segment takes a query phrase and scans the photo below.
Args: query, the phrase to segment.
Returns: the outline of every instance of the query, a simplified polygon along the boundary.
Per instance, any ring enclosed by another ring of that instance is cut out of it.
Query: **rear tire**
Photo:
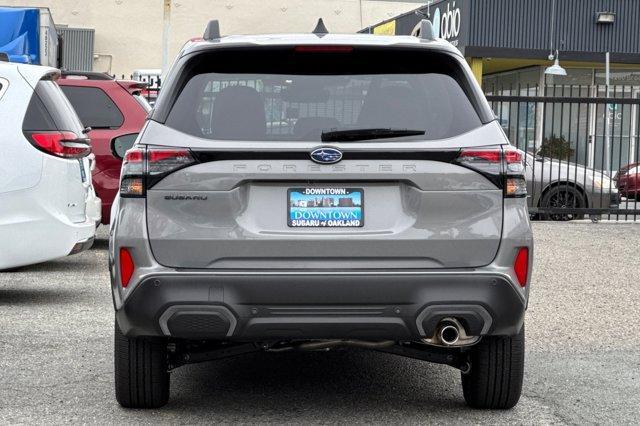
[[[168,369],[166,341],[164,339],[136,338],[123,335],[116,321],[115,326],[114,359],[115,365],[115,387],[116,399],[121,406],[128,408],[158,408],[163,406],[168,402],[170,389],[170,382]]]
[[[546,191],[540,202],[540,207],[545,208],[560,208],[564,207],[569,208],[587,208],[585,198],[581,191],[571,186],[560,184]],[[574,214],[567,214],[555,213],[551,214],[547,213],[541,213],[539,217],[543,220],[560,221],[578,220],[584,218],[584,215]]]
[[[509,409],[516,405],[521,395],[524,369],[525,335],[524,324],[518,335],[511,337],[485,337],[472,349],[470,357],[471,361],[471,372],[462,375],[462,382],[464,397],[468,405],[474,408],[497,409]]]

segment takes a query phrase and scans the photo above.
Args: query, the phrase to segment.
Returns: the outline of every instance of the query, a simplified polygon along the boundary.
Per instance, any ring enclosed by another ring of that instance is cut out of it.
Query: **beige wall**
[[[330,32],[354,32],[366,26],[420,6],[416,2],[357,0],[176,0],[171,2],[170,58],[174,57],[184,42],[190,38],[201,36],[209,19],[219,19],[222,34],[243,34],[289,32],[311,32],[318,17],[323,17]],[[94,62],[94,70],[128,75],[136,68],[161,68],[162,59],[163,0],[0,0],[3,5],[16,6],[45,6],[51,9],[56,24],[95,29],[95,53],[99,55]]]

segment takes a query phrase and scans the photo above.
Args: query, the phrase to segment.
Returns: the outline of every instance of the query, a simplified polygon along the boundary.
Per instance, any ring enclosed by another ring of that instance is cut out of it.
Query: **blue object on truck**
[[[0,7],[0,52],[6,53],[10,61],[14,62],[34,64],[40,64],[40,10],[36,8],[14,8]]]
[[[10,61],[15,62],[28,63],[60,68],[59,59],[61,44],[50,10],[45,7],[20,8],[16,7],[0,7],[0,52],[6,53]]]

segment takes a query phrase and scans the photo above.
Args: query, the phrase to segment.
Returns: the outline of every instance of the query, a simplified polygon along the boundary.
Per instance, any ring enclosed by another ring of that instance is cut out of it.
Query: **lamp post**
[[[606,170],[608,176],[611,176],[611,152],[610,154],[611,146],[611,118],[610,105],[611,104],[607,103],[605,109],[605,155],[603,159],[605,163],[603,168]],[[610,53],[606,51],[605,58],[606,63],[605,66],[606,90],[606,98],[609,99],[610,97]]]
[[[168,67],[169,55],[170,26],[171,6],[171,0],[163,0],[163,21],[162,44],[162,71],[166,72]]]

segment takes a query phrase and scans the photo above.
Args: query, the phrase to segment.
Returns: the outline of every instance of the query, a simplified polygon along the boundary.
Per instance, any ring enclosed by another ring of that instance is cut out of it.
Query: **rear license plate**
[[[325,187],[308,187],[306,188],[289,188],[288,193],[288,227],[364,227],[364,190],[359,188]]]
[[[79,164],[81,181],[84,183],[87,181],[86,170],[85,172],[84,164],[82,159],[78,159]]]

